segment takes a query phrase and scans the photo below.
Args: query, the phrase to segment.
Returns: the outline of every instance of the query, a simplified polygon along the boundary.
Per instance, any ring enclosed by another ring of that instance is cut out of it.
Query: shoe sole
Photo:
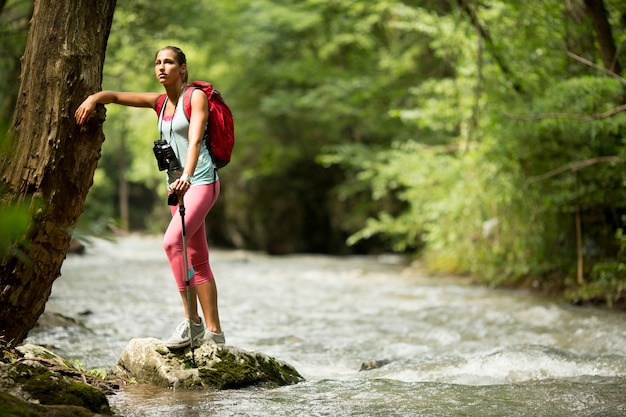
[[[166,347],[169,349],[180,349],[188,347],[189,347],[190,344],[188,339],[186,341],[180,344],[172,344],[168,345],[166,342]],[[202,334],[197,336],[193,339],[193,343],[194,347],[200,346],[201,345],[203,341],[204,333]]]

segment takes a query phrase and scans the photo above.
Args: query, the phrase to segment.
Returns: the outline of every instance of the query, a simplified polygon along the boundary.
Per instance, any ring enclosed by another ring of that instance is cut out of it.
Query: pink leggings
[[[190,288],[214,279],[209,262],[209,254],[205,226],[205,218],[217,199],[220,191],[220,184],[218,180],[215,184],[199,185],[191,187],[184,196],[185,217],[184,215],[189,270],[193,267],[194,274],[190,281]],[[171,206],[172,218],[165,233],[163,244],[179,291],[185,291],[185,269],[183,253],[182,232],[182,224],[179,210],[179,206]]]

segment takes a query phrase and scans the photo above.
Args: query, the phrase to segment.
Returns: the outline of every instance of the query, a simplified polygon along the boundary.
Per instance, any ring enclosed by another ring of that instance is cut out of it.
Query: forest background
[[[527,286],[559,294],[572,302],[624,307],[626,280],[626,169],[626,97],[622,66],[626,51],[626,0],[519,1],[411,0],[179,0],[174,4],[160,0],[118,1],[105,60],[103,90],[161,91],[153,71],[154,53],[170,43],[186,51],[191,78],[212,81],[230,105],[236,121],[236,144],[231,164],[221,170],[222,196],[208,219],[211,244],[283,254],[302,252],[338,254],[401,252],[418,258],[431,272],[465,274],[490,285]],[[168,220],[163,175],[157,169],[151,148],[156,136],[156,115],[149,111],[107,106],[106,139],[76,236],[112,230],[161,232]],[[2,138],[10,125],[19,87],[20,61],[26,43],[32,0],[0,0],[0,117]],[[3,248],[20,230],[20,208],[10,207],[0,213]]]

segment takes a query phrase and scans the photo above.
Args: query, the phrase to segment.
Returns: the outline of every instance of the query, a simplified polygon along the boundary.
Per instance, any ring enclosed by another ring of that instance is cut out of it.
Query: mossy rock
[[[168,351],[161,340],[150,338],[134,339],[129,343],[111,372],[112,376],[141,383],[164,387],[199,389],[205,388],[228,389],[256,386],[274,387],[293,384],[305,380],[291,365],[259,352],[249,352],[233,346],[216,345],[208,341],[194,350],[194,361],[189,349]]]
[[[240,351],[234,351],[217,347],[213,353],[213,360],[199,368],[200,379],[207,385],[220,389],[242,388],[253,385],[260,385],[271,387],[294,384],[303,380],[299,373],[293,368],[271,357],[260,354],[251,354],[247,352],[242,355]]]
[[[29,359],[38,360],[42,359],[48,362],[55,364],[62,367],[73,368],[73,365],[66,359],[42,346],[30,344],[26,344],[17,347],[16,350],[22,355],[24,359]]]
[[[30,403],[19,398],[13,396],[4,392],[0,392],[0,417],[88,417],[101,416],[85,408],[72,405],[43,405]]]
[[[110,385],[95,377],[89,376],[74,367],[65,359],[43,347],[34,345],[23,345],[11,350],[4,350],[0,364],[0,391],[4,393],[0,405],[0,417],[15,415],[24,416],[53,415],[63,416],[68,415],[75,416],[112,414],[110,407],[103,388]],[[43,408],[33,407],[37,404]]]
[[[36,400],[43,405],[69,405],[83,407],[95,413],[112,414],[106,395],[102,391],[84,383],[75,381],[63,374],[63,370],[53,371],[44,366],[31,366],[25,363],[17,363],[10,366],[7,374],[31,399]]]
[[[0,417],[48,417],[52,416],[57,417],[92,417],[100,415],[93,412],[85,408],[77,406],[58,405],[48,406],[31,403],[23,400],[4,392],[0,392]]]

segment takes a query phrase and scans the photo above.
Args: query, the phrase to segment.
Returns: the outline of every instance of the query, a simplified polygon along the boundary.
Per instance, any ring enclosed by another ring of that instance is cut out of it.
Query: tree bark
[[[22,66],[20,89],[10,133],[13,142],[10,153],[0,161],[1,177],[6,196],[3,200],[11,202],[30,202],[30,227],[19,249],[22,255],[2,261],[0,268],[0,340],[7,345],[16,345],[24,339],[43,311],[55,279],[60,276],[60,268],[68,250],[72,231],[83,209],[86,196],[91,185],[104,137],[101,129],[105,111],[101,106],[91,123],[83,127],[77,126],[74,120],[74,111],[86,96],[100,88],[106,45],[111,26],[116,0],[85,1],[81,0],[37,0],[35,6]]]
[[[621,65],[617,57],[617,50],[608,17],[608,13],[604,4],[603,0],[585,0],[586,12],[590,19],[596,35],[600,50],[601,58],[606,69],[620,75],[622,71]]]

